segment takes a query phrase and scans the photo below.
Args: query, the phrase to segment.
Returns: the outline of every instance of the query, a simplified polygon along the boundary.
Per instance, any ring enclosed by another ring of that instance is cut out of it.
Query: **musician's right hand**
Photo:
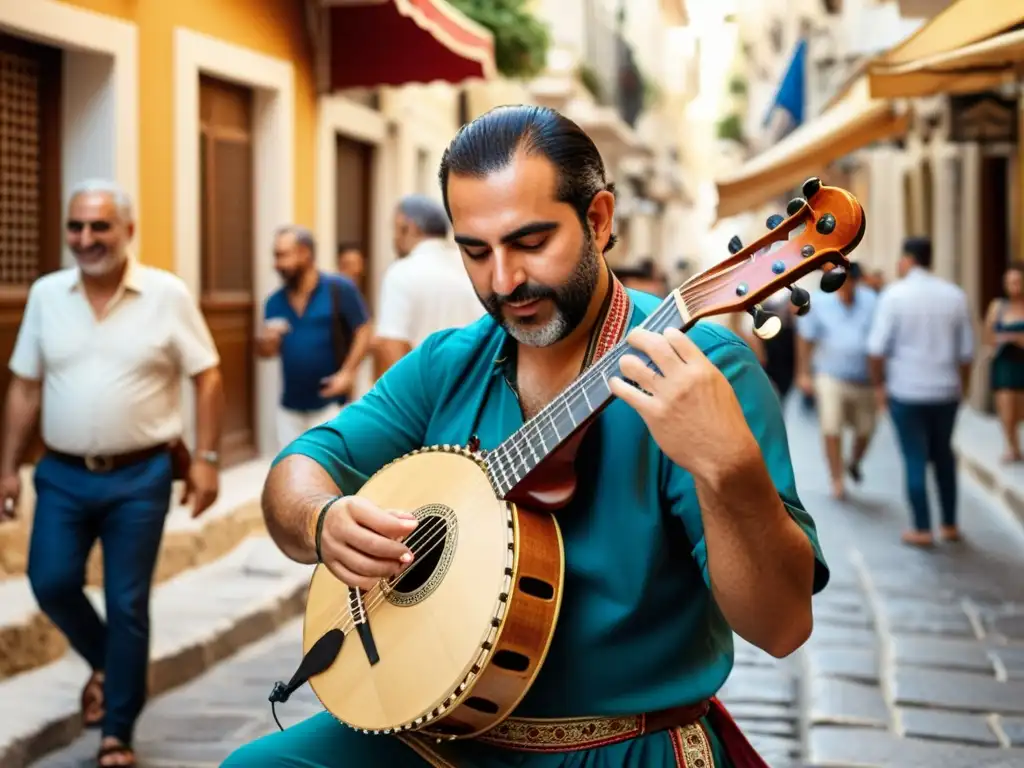
[[[368,500],[355,496],[348,496],[334,503],[326,515],[321,536],[321,553],[324,563],[335,576],[348,586],[368,589],[376,585],[380,579],[391,576],[406,568],[413,561],[414,553],[403,541],[417,527],[417,520],[410,513],[394,510],[383,510]]]

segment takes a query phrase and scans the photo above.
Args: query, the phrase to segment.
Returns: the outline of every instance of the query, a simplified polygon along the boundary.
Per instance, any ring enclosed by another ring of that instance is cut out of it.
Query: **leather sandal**
[[[130,746],[118,743],[101,747],[97,755],[97,764],[98,768],[133,768],[137,765],[135,755],[133,750]],[[105,758],[116,756],[129,758],[114,762],[105,762]]]
[[[104,695],[103,687],[105,678],[103,672],[98,671],[93,673],[84,687],[81,698],[81,704],[83,727],[88,728],[95,728],[101,725],[105,716]]]

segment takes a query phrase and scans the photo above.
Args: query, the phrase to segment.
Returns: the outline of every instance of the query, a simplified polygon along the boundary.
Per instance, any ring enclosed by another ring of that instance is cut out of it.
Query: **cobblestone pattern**
[[[864,486],[851,488],[848,502],[834,503],[827,495],[827,478],[814,421],[793,408],[789,418],[791,446],[803,500],[816,517],[833,576],[830,585],[815,601],[815,631],[804,649],[788,659],[777,660],[737,638],[736,667],[720,696],[772,768],[875,768],[1007,768],[1024,765],[1024,536],[1015,522],[967,484],[961,492],[962,523],[967,542],[922,552],[902,547],[897,539],[907,520],[902,497],[902,471],[888,424],[883,422],[866,464]],[[185,687],[165,695],[151,705],[140,723],[138,745],[144,768],[216,766],[235,746],[274,727],[265,699],[274,680],[289,676],[297,660],[299,629],[294,624]],[[39,765],[56,768],[92,765],[96,737],[89,737]],[[305,687],[280,713],[286,725],[314,712],[318,706]]]

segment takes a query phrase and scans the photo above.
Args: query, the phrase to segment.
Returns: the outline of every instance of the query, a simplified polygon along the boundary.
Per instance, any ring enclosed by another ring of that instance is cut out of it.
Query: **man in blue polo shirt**
[[[845,496],[842,442],[844,424],[852,428],[854,435],[851,456],[844,469],[856,483],[861,481],[861,463],[875,430],[877,409],[868,366],[867,339],[878,299],[875,292],[862,284],[860,267],[855,262],[849,269],[848,278],[839,290],[831,294],[820,292],[812,298],[812,312],[797,319],[797,358],[798,386],[808,395],[814,395],[831,476],[833,497],[840,499]]]
[[[367,352],[372,333],[366,306],[355,284],[345,276],[324,273],[317,269],[315,258],[315,241],[309,230],[294,225],[278,229],[274,241],[275,268],[285,284],[266,300],[264,311],[265,322],[256,340],[258,354],[264,358],[280,356],[283,386],[277,421],[278,442],[282,448],[309,429],[334,417],[350,396],[359,366]]]

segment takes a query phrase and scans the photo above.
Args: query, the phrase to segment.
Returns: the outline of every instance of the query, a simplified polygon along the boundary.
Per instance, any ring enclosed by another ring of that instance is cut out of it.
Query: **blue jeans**
[[[105,473],[96,473],[51,456],[44,456],[37,466],[34,477],[37,499],[29,551],[28,577],[39,606],[93,669],[105,671],[105,717],[102,732],[130,744],[134,725],[146,699],[147,672],[149,652],[149,602],[152,579],[172,489],[171,455],[163,453],[138,463]],[[87,556],[98,537],[102,545],[106,619],[102,621],[83,591]]]
[[[918,531],[926,532],[931,530],[931,519],[927,491],[926,471],[928,463],[932,464],[939,496],[943,526],[955,526],[957,519],[957,469],[951,443],[959,401],[932,403],[908,403],[889,398],[889,410],[904,459],[906,490],[913,517],[914,528]]]

